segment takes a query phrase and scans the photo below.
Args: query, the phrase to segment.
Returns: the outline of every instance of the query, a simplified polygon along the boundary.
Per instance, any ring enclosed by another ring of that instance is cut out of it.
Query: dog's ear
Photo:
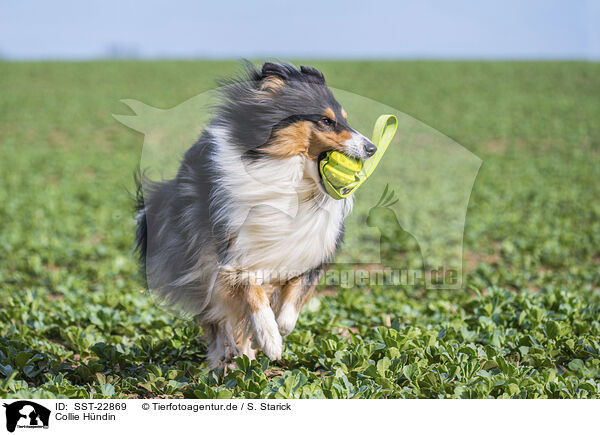
[[[289,73],[283,65],[270,62],[267,62],[263,64],[261,76],[261,89],[264,90],[276,93],[280,89],[285,86],[285,82],[289,77]]]
[[[288,71],[286,69],[283,65],[270,62],[265,62],[262,67],[262,80],[271,77],[278,77],[284,81],[288,79],[289,77]]]
[[[316,68],[302,65],[300,67],[300,71],[304,74],[305,74],[311,77],[315,83],[321,84],[325,84],[325,79],[323,74],[318,70]]]

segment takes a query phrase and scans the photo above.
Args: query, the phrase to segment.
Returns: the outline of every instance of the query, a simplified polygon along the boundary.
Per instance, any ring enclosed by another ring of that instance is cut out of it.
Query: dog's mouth
[[[316,168],[318,175],[318,184],[323,193],[327,193],[324,180],[323,178],[323,174],[321,168],[321,162],[326,158],[328,151],[324,151],[319,154],[319,155],[316,161]]]
[[[321,171],[321,162],[327,155],[328,151],[324,151],[319,154],[319,155],[316,162],[320,180],[321,180],[321,184],[323,181],[323,175]]]

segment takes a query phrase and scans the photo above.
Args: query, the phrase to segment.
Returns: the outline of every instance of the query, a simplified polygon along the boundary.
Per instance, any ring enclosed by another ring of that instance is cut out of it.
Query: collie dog
[[[327,195],[322,186],[318,166],[320,157],[331,149],[362,159],[370,158],[376,150],[375,144],[348,125],[346,113],[327,86],[323,74],[312,67],[266,62],[260,70],[249,64],[242,75],[224,82],[211,120],[199,139],[185,154],[176,177],[172,180],[154,183],[138,180],[137,227],[136,240],[149,288],[169,303],[197,316],[206,334],[210,367],[226,366],[235,356],[245,354],[251,359],[259,349],[271,360],[281,359],[283,338],[293,330],[302,307],[310,297],[327,263],[331,261],[343,238],[345,218],[352,209],[352,196],[338,201]]]

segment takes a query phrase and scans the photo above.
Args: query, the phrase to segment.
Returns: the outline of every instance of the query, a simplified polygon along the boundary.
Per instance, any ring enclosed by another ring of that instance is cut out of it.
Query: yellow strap
[[[364,162],[362,171],[367,179],[372,174],[392,140],[398,127],[398,121],[395,115],[381,115],[376,122],[373,130],[372,141],[377,148],[376,153],[369,159]]]

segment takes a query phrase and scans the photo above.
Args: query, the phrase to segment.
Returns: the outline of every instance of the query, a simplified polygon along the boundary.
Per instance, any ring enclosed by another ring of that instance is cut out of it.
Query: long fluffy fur
[[[322,133],[317,124],[325,107],[337,113],[336,130],[323,133],[322,137],[349,137],[346,151],[352,153],[363,138],[346,124],[341,115],[343,111],[325,84],[324,76],[313,68],[267,63],[260,70],[248,65],[244,76],[224,82],[222,100],[215,116],[198,141],[186,152],[177,175],[173,180],[156,183],[138,177],[136,242],[149,287],[164,300],[190,313],[199,315],[207,335],[211,366],[227,363],[235,355],[244,353],[252,357],[258,348],[274,360],[281,355],[281,334],[286,335],[294,325],[299,311],[310,295],[325,265],[331,261],[342,240],[344,219],[351,209],[352,198],[337,201],[326,195],[320,184],[316,161],[307,152],[283,157],[267,150],[276,132],[292,124],[316,129],[311,138]]]

